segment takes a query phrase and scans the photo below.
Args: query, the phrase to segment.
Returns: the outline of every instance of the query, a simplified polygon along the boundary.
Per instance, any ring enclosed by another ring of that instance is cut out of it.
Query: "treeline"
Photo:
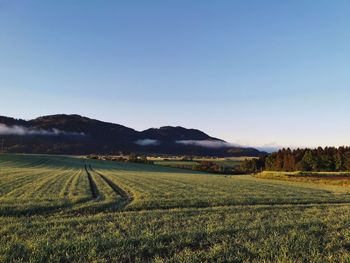
[[[227,167],[220,165],[217,163],[210,161],[201,161],[198,163],[199,164],[192,167],[192,170],[200,171],[217,174],[238,174],[239,172],[233,167]]]
[[[246,159],[242,162],[238,168],[238,172],[239,171],[242,173],[253,173],[260,172],[264,169],[265,163],[265,158],[263,157],[258,158]]]
[[[288,172],[299,171],[324,171],[331,172],[350,171],[350,147],[341,147],[337,148],[333,147],[319,147],[315,149],[298,149],[292,150],[288,148],[279,150],[280,151],[259,158],[245,159],[240,165],[233,167],[224,166],[212,161],[202,161],[192,167],[184,167],[182,168],[221,174],[235,174],[256,173],[264,170],[271,171],[284,171]],[[135,154],[131,154],[126,158],[122,157],[100,156],[89,156],[93,159],[101,159],[108,160],[129,162],[149,164],[153,164],[153,161],[147,159],[146,156],[140,156]],[[192,161],[192,158],[185,156],[183,160]]]
[[[194,170],[217,174],[224,174],[229,175],[244,174],[255,173],[261,171],[263,166],[263,159],[254,158],[252,159],[247,159],[243,161],[240,165],[231,166],[227,166],[221,165],[218,163],[213,162],[209,161],[202,161],[197,165],[192,167],[191,169]]]
[[[350,171],[350,147],[341,147],[337,148],[333,147],[327,147],[325,148],[319,147],[316,149],[298,149],[292,150],[288,148],[280,150],[265,157],[259,158],[262,165],[261,169],[273,171],[285,171],[289,172],[294,171]]]

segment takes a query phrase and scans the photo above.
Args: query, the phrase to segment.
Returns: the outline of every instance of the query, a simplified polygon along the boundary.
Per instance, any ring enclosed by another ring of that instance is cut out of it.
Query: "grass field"
[[[192,169],[200,164],[200,162],[207,161],[212,162],[220,166],[228,168],[231,168],[239,166],[245,159],[249,159],[253,157],[238,157],[216,158],[195,158],[191,161],[184,161],[179,157],[174,157],[172,158],[147,158],[154,161],[154,164],[159,165],[170,167]]]
[[[350,188],[342,186],[257,178],[249,175],[239,176],[223,176],[159,166],[91,160],[80,158],[38,155],[0,155],[0,262],[207,262],[350,262]]]
[[[301,182],[310,183],[314,183],[328,185],[335,185],[339,186],[350,187],[350,172],[299,172],[301,171],[295,172],[284,172],[268,171],[264,171],[264,172],[257,174],[255,177],[263,179],[270,179],[288,181]]]

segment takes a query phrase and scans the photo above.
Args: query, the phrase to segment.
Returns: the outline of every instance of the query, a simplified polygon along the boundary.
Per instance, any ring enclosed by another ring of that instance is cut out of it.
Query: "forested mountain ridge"
[[[260,156],[265,154],[253,148],[246,148],[232,145],[224,141],[210,136],[200,130],[177,127],[167,126],[159,128],[152,128],[142,131],[137,131],[131,128],[121,125],[92,119],[78,115],[59,114],[40,117],[32,120],[24,120],[0,116],[0,124],[1,150],[6,152],[29,153],[81,154],[89,154],[93,153],[110,154],[126,153],[135,152],[147,154],[163,154],[186,155],[213,156]]]

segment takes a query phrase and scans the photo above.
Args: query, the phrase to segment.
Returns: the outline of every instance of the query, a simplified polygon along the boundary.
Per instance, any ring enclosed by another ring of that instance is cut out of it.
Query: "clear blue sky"
[[[254,0],[230,1],[181,0],[171,1],[32,1],[0,0],[0,114],[28,119],[42,115],[58,113],[76,113],[129,126],[138,130],[166,125],[177,125],[196,128],[231,142],[254,146],[275,145],[289,146],[350,145],[350,1],[311,0],[307,1]]]

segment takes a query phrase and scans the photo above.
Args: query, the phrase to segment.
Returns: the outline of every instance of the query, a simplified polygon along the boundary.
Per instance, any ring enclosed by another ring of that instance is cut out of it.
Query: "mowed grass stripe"
[[[54,170],[50,169],[43,169],[44,174],[43,172],[42,176],[36,178],[34,177],[28,182],[24,184],[23,184],[19,187],[17,187],[3,196],[6,198],[14,198],[25,199],[26,197],[30,199],[36,198],[40,198],[40,195],[42,191],[41,189],[44,188],[45,190],[45,186],[55,184],[56,181],[62,179],[60,178],[68,172],[64,169],[59,169]],[[50,192],[46,192],[46,194],[50,194]],[[57,188],[56,185],[55,188]]]
[[[69,198],[70,190],[72,187],[74,179],[81,173],[82,168],[75,169],[74,172],[71,173],[69,179],[67,180],[66,181],[65,185],[64,185],[59,194],[60,198]]]
[[[36,161],[34,161],[30,163],[26,164],[20,167],[23,168],[27,168],[27,167],[31,168],[41,166],[45,164],[47,161],[48,163],[48,159],[44,158],[40,159]]]
[[[35,192],[33,191],[31,195],[31,198],[36,198],[43,199],[41,198],[59,199],[60,197],[60,193],[64,187],[66,183],[70,178],[72,173],[73,174],[74,174],[76,169],[74,168],[66,168],[66,169],[55,171],[52,172],[55,173],[55,177],[51,178],[47,180],[41,184],[41,187],[38,187]]]
[[[73,179],[71,185],[69,189],[69,199],[78,201],[79,200],[84,200],[91,199],[91,193],[89,181],[84,167],[83,165],[80,170],[79,168],[79,172]]]
[[[38,179],[47,177],[48,174],[46,170],[42,169],[43,170],[34,170],[36,171],[31,170],[23,172],[20,172],[17,176],[12,174],[10,179],[9,177],[5,182],[0,184],[2,197],[3,197],[7,194],[23,186],[29,185],[29,184]]]

